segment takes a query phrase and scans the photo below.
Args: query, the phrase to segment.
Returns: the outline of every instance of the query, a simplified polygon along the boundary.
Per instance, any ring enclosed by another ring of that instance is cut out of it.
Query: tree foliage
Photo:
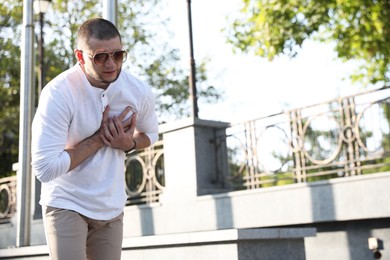
[[[117,24],[122,36],[124,45],[129,54],[124,67],[151,84],[156,94],[157,110],[160,122],[174,119],[178,119],[188,116],[190,111],[188,79],[189,69],[180,68],[180,57],[177,50],[172,48],[167,44],[168,40],[161,40],[162,32],[169,32],[164,20],[158,15],[160,0],[137,1],[133,0],[118,0],[118,19]],[[0,177],[12,174],[12,164],[18,161],[20,82],[20,49],[23,8],[23,1],[4,0],[0,6],[0,161]],[[76,63],[73,51],[75,47],[77,29],[86,19],[101,16],[102,4],[100,0],[83,1],[63,0],[53,0],[49,12],[45,15],[44,38],[45,53],[44,58],[45,77],[43,82],[47,83],[60,73]],[[206,61],[202,61],[198,67],[198,77],[199,97],[205,102],[216,102],[220,97],[220,93],[207,83],[206,66]],[[34,18],[36,40],[34,53],[38,56],[39,24],[37,14]],[[39,72],[39,60],[37,56],[35,72]],[[35,77],[36,95],[38,87],[38,77]]]
[[[351,77],[353,81],[359,81],[367,84],[381,82],[385,84],[389,83],[390,71],[390,2],[386,0],[323,0],[319,1],[311,0],[243,0],[243,6],[239,17],[232,20],[232,26],[228,33],[228,40],[235,48],[245,52],[252,52],[262,57],[266,57],[271,61],[276,55],[283,54],[294,57],[306,39],[311,39],[323,42],[335,42],[335,49],[339,58],[345,61],[353,59],[361,62],[361,66]]]
[[[20,38],[20,22],[22,18],[22,7],[20,1],[11,1],[8,5],[4,4],[0,5],[0,176],[7,176],[11,174],[12,168],[12,163],[17,162],[18,152],[19,113],[19,107],[20,97],[19,93],[20,79],[20,50],[19,46]]]

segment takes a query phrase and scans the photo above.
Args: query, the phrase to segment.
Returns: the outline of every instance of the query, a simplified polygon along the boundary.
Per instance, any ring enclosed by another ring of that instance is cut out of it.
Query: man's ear
[[[82,51],[77,49],[75,49],[74,52],[77,60],[80,64],[84,64],[85,63]]]

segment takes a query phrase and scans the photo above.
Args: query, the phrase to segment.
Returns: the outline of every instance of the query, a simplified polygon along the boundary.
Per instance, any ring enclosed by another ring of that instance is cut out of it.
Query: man
[[[42,91],[38,108],[33,121],[32,130],[32,165],[33,171],[42,184],[40,204],[42,205],[45,231],[51,258],[71,260],[120,259],[123,233],[123,210],[127,197],[125,192],[124,163],[126,152],[151,146],[158,138],[158,126],[153,95],[149,86],[121,69],[127,54],[122,45],[120,33],[112,23],[99,17],[85,21],[79,29],[77,37],[77,48],[74,52],[78,62],[75,66],[57,76]]]

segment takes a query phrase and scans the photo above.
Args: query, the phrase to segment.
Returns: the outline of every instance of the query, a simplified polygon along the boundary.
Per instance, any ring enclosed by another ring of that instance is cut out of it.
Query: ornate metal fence
[[[164,188],[165,183],[164,174],[164,165],[163,142],[160,136],[160,139],[154,146],[129,155],[126,161],[126,170],[125,174],[126,178],[126,189],[128,196],[127,204],[130,205],[155,203],[159,201],[159,196]]]
[[[8,222],[15,212],[16,210],[16,176],[12,176],[12,177],[1,178],[0,181],[0,223],[3,223]]]
[[[324,179],[343,177],[386,171],[390,171],[390,87],[385,87],[380,89],[368,91],[362,93],[280,113],[234,125],[227,130],[227,142],[229,153],[231,182],[238,188],[242,187],[250,189],[301,182],[309,182]]]

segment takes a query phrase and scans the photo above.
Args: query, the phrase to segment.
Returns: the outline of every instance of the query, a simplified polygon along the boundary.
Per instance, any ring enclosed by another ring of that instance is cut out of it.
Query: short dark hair
[[[83,44],[87,43],[90,38],[94,38],[100,40],[109,40],[119,36],[121,41],[121,36],[115,25],[109,21],[102,18],[92,18],[84,22],[80,27],[78,31],[77,38],[77,44],[78,48],[81,48]]]

